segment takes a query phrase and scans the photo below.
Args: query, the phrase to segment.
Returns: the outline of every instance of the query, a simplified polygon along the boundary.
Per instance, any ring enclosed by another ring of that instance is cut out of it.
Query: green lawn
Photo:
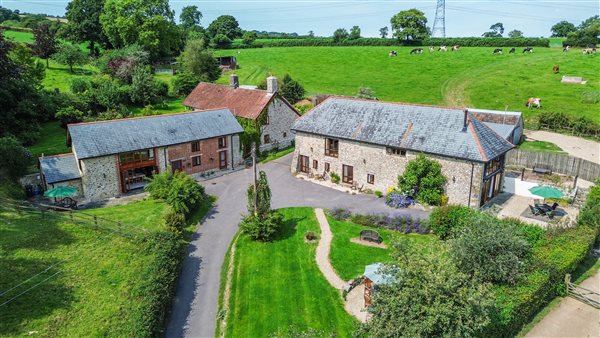
[[[34,40],[33,33],[29,32],[21,32],[6,30],[5,32],[4,30],[4,35],[6,38],[11,39],[17,42],[28,43],[33,43]]]
[[[289,147],[284,149],[276,151],[271,151],[267,153],[265,158],[258,163],[263,164],[264,164],[282,157],[293,152],[294,151],[294,147]]]
[[[5,290],[55,264],[53,268],[25,284],[26,288],[20,288],[0,298],[1,302],[42,281],[56,272],[61,273],[0,309],[0,336],[6,337],[31,335],[52,336],[88,337],[93,336],[128,336],[135,333],[131,312],[135,312],[136,304],[131,293],[135,286],[146,278],[143,274],[145,267],[153,258],[153,253],[140,251],[140,243],[114,234],[47,218],[42,220],[38,213],[26,213],[18,214],[12,211],[0,210],[0,272],[0,290]],[[124,206],[84,211],[109,216],[113,219],[154,230],[162,227],[162,215],[165,204],[153,201],[141,201]]]
[[[404,234],[391,230],[367,227],[349,222],[339,221],[327,216],[333,235],[333,239],[330,254],[331,263],[342,279],[349,280],[360,276],[364,271],[365,266],[371,264],[379,262],[387,262],[391,260],[389,247],[391,246],[392,239],[401,237],[406,238],[417,243],[425,243],[435,241],[436,237],[430,235],[408,234]],[[350,242],[351,238],[358,238],[361,230],[372,229],[378,231],[383,240],[384,244],[388,245],[387,249],[366,246]]]
[[[293,325],[301,330],[313,329],[322,330],[326,333],[335,332],[341,337],[349,337],[354,329],[355,320],[344,311],[341,294],[330,286],[317,267],[315,259],[316,243],[305,243],[304,234],[309,230],[319,234],[319,228],[312,208],[291,208],[281,210],[285,217],[285,224],[275,241],[268,243],[255,242],[242,234],[236,245],[235,262],[225,336],[232,337],[266,337],[280,330],[284,330]]]
[[[520,146],[519,144],[519,149],[522,150],[542,152],[553,152],[564,153],[563,149],[559,147],[555,144],[550,142],[540,141],[524,141]]]
[[[36,159],[43,154],[47,156],[71,152],[71,148],[66,146],[66,129],[62,128],[59,122],[55,121],[51,121],[40,124],[42,129],[38,143],[28,148],[29,149],[34,159]]]
[[[86,64],[88,65],[74,67],[73,73],[71,72],[68,66],[59,64],[51,60],[50,61],[50,67],[46,71],[42,84],[45,89],[52,90],[58,89],[62,92],[70,92],[70,86],[72,81],[77,78],[86,78],[88,79],[99,72],[93,64]],[[43,59],[42,62],[46,62]]]
[[[540,111],[557,111],[579,116],[586,116],[600,123],[599,105],[580,102],[583,91],[600,91],[600,65],[597,55],[583,55],[578,49],[564,54],[560,48],[536,48],[533,54],[508,54],[508,47],[503,55],[492,55],[493,47],[464,47],[459,52],[435,53],[426,52],[420,55],[409,55],[410,47],[284,47],[217,51],[217,55],[235,55],[240,67],[237,71],[241,84],[257,84],[270,73],[280,77],[287,73],[304,85],[308,95],[327,93],[343,95],[355,95],[360,86],[371,87],[379,99],[383,100],[491,109],[524,111],[526,119]],[[562,75],[582,76],[589,81],[586,85],[566,85],[559,83]],[[527,109],[523,103],[530,97],[541,97],[544,106],[540,109]],[[561,74],[553,74],[552,67],[555,63],[560,65]],[[398,57],[390,58],[387,53],[391,49],[398,50]],[[228,80],[225,74],[218,82],[225,84]]]

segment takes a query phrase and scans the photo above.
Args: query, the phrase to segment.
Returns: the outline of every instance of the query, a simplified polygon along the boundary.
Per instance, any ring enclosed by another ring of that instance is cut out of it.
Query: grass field
[[[379,99],[393,101],[490,109],[523,111],[527,118],[541,111],[558,111],[578,116],[585,116],[600,123],[599,104],[583,103],[581,99],[583,91],[600,91],[600,64],[597,55],[583,55],[577,48],[566,54],[559,48],[536,48],[533,54],[509,54],[506,47],[503,55],[492,55],[492,47],[462,48],[459,52],[433,53],[426,52],[419,55],[409,55],[410,47],[394,47],[398,52],[398,57],[388,58],[389,47],[290,47],[285,48],[265,48],[218,51],[217,55],[235,55],[240,67],[237,71],[241,84],[257,84],[270,73],[280,77],[287,73],[304,85],[308,95],[323,93],[346,95],[355,95],[360,86],[371,87]],[[586,85],[566,85],[559,83],[562,75],[582,76],[589,81]],[[523,105],[528,97],[541,97],[542,109],[528,109]],[[561,74],[554,74],[551,69],[555,63],[560,65]],[[228,83],[226,74],[218,82]]]
[[[526,141],[519,145],[519,149],[522,150],[542,152],[551,152],[564,153],[563,149],[559,147],[555,144],[550,142],[540,141]]]
[[[33,33],[29,32],[23,32],[11,31],[7,30],[5,31],[4,32],[4,36],[9,39],[11,39],[17,42],[28,43],[33,43],[34,40]]]
[[[243,234],[237,242],[231,292],[225,337],[267,337],[292,325],[303,331],[311,328],[324,331],[325,334],[336,332],[338,337],[349,337],[355,325],[354,319],[344,311],[341,296],[325,279],[317,267],[315,260],[316,243],[305,243],[304,234],[309,230],[319,234],[319,228],[312,208],[291,208],[281,210],[285,217],[285,224],[275,241],[268,243],[254,242]]]
[[[366,227],[349,222],[338,221],[328,216],[328,220],[333,234],[333,239],[330,254],[330,259],[333,266],[342,279],[349,280],[360,276],[364,271],[365,266],[371,264],[379,262],[388,262],[391,260],[389,248],[393,238],[403,237],[415,243],[424,243],[436,240],[434,236],[411,234],[406,235],[390,230]],[[383,239],[383,243],[388,245],[388,249],[377,248],[365,246],[351,242],[351,238],[358,238],[361,230],[372,229],[377,231]]]

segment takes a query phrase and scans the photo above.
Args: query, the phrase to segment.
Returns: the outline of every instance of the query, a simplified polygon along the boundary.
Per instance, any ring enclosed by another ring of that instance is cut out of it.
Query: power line
[[[59,271],[50,276],[33,286],[17,295],[1,304],[0,305],[1,308],[3,306],[14,300],[22,295],[23,295],[34,289],[47,281],[52,278],[56,276],[61,273],[63,272],[61,271]]]
[[[62,263],[62,261],[60,261],[48,267],[42,271],[34,275],[18,284],[0,293],[0,296],[2,296],[10,291],[14,290],[15,289],[25,283],[31,280],[35,277],[46,272],[52,268],[60,263]]]

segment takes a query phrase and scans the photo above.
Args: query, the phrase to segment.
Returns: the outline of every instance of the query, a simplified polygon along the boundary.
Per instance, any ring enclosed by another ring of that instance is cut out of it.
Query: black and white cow
[[[531,47],[527,47],[523,49],[523,53],[531,53],[533,52],[533,48]]]
[[[411,49],[410,54],[420,54],[424,51],[423,50],[422,48],[416,48],[412,50]]]
[[[514,54],[516,52],[516,48],[514,47],[510,49],[509,54]]]
[[[502,54],[502,49],[498,48],[496,48],[493,52],[493,54]]]

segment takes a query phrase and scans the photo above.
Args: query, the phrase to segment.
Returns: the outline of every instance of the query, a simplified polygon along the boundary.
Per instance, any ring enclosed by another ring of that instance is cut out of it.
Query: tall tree
[[[150,53],[153,59],[164,56],[174,55],[181,49],[183,41],[181,31],[174,23],[174,12],[170,9],[168,0],[106,0],[100,19],[103,29],[110,42],[114,47],[119,48],[134,44],[139,44]]]
[[[303,86],[297,81],[291,78],[290,74],[285,74],[282,80],[282,84],[280,90],[282,96],[290,103],[294,104],[304,98],[305,90]]]
[[[178,59],[181,67],[181,72],[193,75],[196,80],[195,82],[203,81],[212,82],[216,80],[220,77],[221,73],[218,63],[214,57],[212,52],[208,49],[206,47],[204,40],[196,39],[198,40],[188,40],[188,41],[183,52]]]
[[[508,33],[508,37],[513,38],[522,38],[523,36],[523,32],[519,30],[513,30]]]
[[[595,15],[583,21],[577,28],[581,30],[588,28],[594,25],[599,25],[600,23],[600,17],[599,15]]]
[[[386,26],[379,29],[379,30],[381,38],[386,38],[388,34],[388,27]]]
[[[104,7],[105,0],[73,0],[66,6],[66,16],[68,21],[64,28],[64,35],[69,39],[76,42],[88,42],[88,47],[90,51],[90,55],[97,55],[97,51],[96,44],[106,44],[107,40],[102,28],[100,17]]]
[[[216,37],[217,35],[222,34],[226,36],[232,40],[242,35],[242,32],[237,21],[233,16],[229,15],[222,15],[217,18],[209,25],[207,29],[208,35],[212,38]]]
[[[58,43],[56,37],[56,35],[54,31],[50,29],[50,25],[46,24],[41,24],[33,30],[34,38],[33,50],[35,54],[41,58],[46,60],[46,67],[49,68],[49,59],[57,50]]]
[[[346,29],[342,28],[339,28],[335,30],[333,34],[333,38],[334,42],[340,42],[347,39],[349,35]]]
[[[427,38],[429,35],[429,31],[427,28],[427,19],[422,11],[414,8],[408,10],[402,11],[393,16],[390,21],[393,35],[400,40],[421,40]]]
[[[359,26],[354,26],[350,29],[349,38],[351,40],[352,40],[360,38],[361,30]]]
[[[70,69],[70,72],[73,72],[73,66],[78,65],[83,65],[87,61],[87,57],[85,55],[78,46],[73,45],[69,43],[62,43],[58,48],[57,52],[52,56],[56,61],[61,64],[68,65]]]
[[[183,29],[187,31],[193,30],[200,26],[200,22],[203,16],[201,12],[199,11],[197,6],[193,5],[191,6],[187,6],[183,7],[180,16],[180,23]]]
[[[567,37],[568,33],[575,32],[577,29],[574,24],[571,23],[567,21],[560,21],[551,28],[552,35],[550,36],[555,37]]]
[[[502,23],[498,22],[490,26],[490,31],[486,32],[481,35],[484,37],[502,37],[502,35],[504,32],[504,28]]]

